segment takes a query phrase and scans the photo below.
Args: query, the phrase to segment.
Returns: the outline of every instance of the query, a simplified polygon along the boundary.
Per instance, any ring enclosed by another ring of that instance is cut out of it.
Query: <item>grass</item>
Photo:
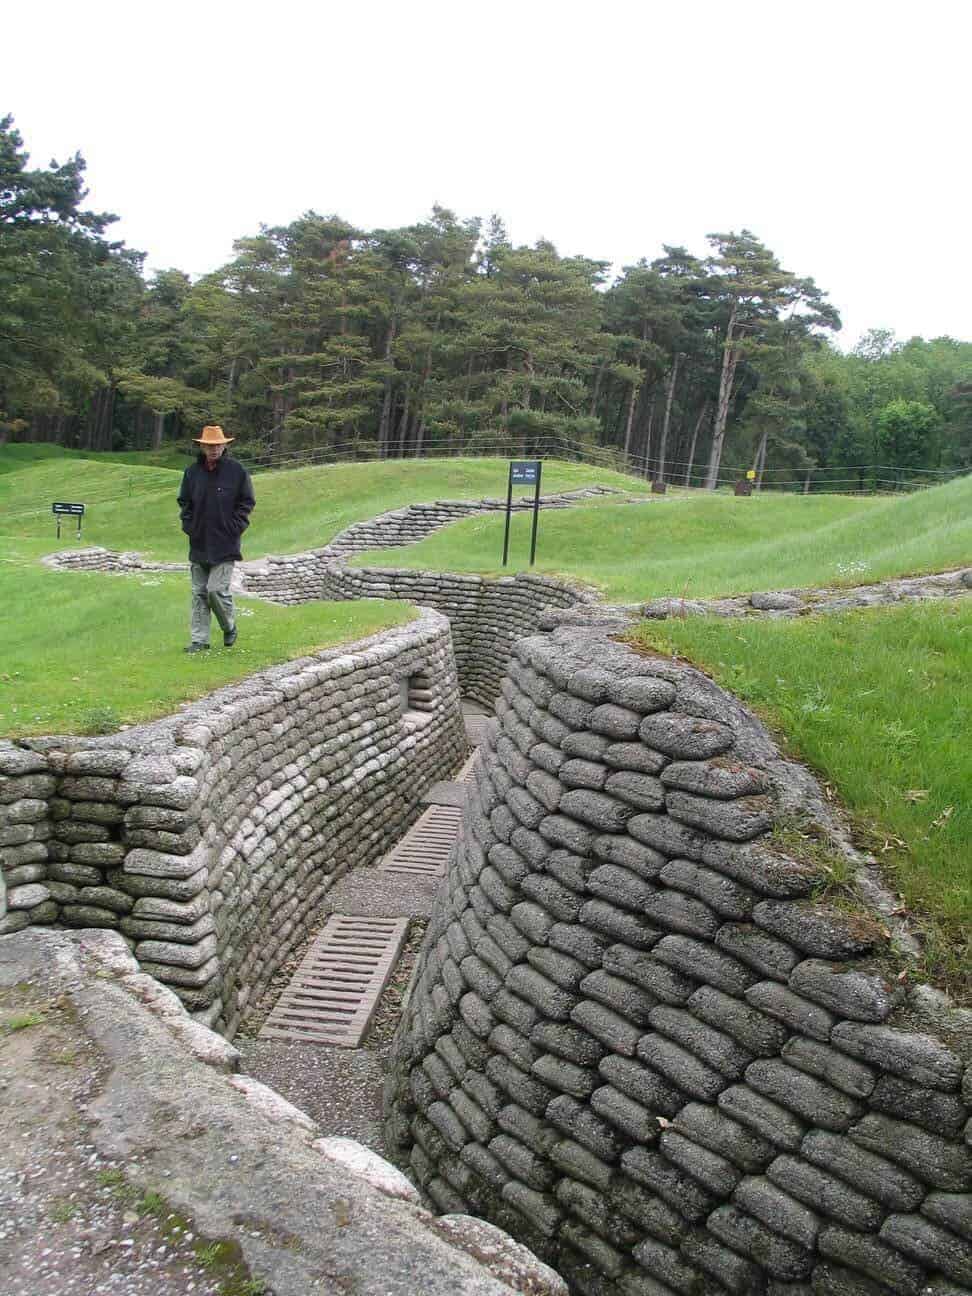
[[[43,446],[0,446],[0,604],[9,611],[0,624],[0,735],[103,733],[172,712],[178,706],[266,666],[403,623],[413,614],[398,602],[320,603],[281,608],[255,600],[241,601],[240,640],[231,654],[220,649],[186,658],[180,650],[187,640],[188,584],[186,576],[146,573],[106,576],[96,573],[57,573],[40,566],[38,558],[58,547],[50,505],[55,498],[87,503],[81,545],[100,544],[116,550],[137,550],[155,559],[185,561],[187,545],[179,527],[175,499],[182,474],[165,467],[123,467],[107,456],[81,457]],[[350,523],[412,501],[449,497],[478,498],[503,490],[506,462],[478,459],[318,467],[256,476],[257,511],[244,543],[249,557],[321,545]],[[567,463],[550,467],[544,486],[553,491],[599,482],[631,485],[618,474]],[[75,532],[63,527],[60,548],[73,547]]]
[[[135,550],[156,560],[185,561],[186,540],[180,529],[176,501],[182,472],[166,467],[131,467],[100,459],[49,455],[33,460],[10,451],[24,451],[30,447],[0,447],[0,516],[7,538],[38,547],[38,553],[57,549],[51,503],[57,500],[86,504],[81,545],[98,545],[117,550]],[[472,499],[506,494],[506,462],[494,459],[455,459],[431,461],[390,461],[357,465],[345,464],[254,474],[257,506],[243,543],[246,557],[297,551],[322,545],[348,525],[405,504],[447,498]],[[565,462],[544,467],[544,491],[553,492],[599,483],[637,491],[647,489],[641,481],[611,471]],[[76,533],[63,524],[60,548],[73,547]]]
[[[81,1204],[67,1199],[61,1198],[55,1200],[50,1207],[49,1214],[54,1223],[68,1223],[81,1212]]]
[[[44,1019],[43,1014],[36,1012],[24,1012],[12,1016],[0,1023],[0,1027],[7,1033],[11,1033],[41,1024]]]
[[[401,604],[311,604],[290,608],[243,601],[238,647],[185,658],[187,578],[140,572],[123,577],[50,572],[36,561],[55,547],[51,500],[83,500],[88,506],[81,543],[136,550],[159,560],[185,560],[175,503],[180,471],[144,457],[79,456],[48,447],[7,446],[0,456],[0,599],[8,614],[0,625],[0,734],[100,732],[151,718],[264,666],[400,622],[410,614]],[[777,622],[688,620],[645,629],[651,641],[700,661],[787,735],[792,749],[835,785],[892,874],[907,909],[937,916],[927,935],[946,970],[972,929],[968,841],[972,835],[969,672],[972,665],[972,609],[965,602]],[[537,571],[590,582],[612,601],[636,602],[657,596],[701,597],[762,589],[846,585],[967,564],[972,553],[972,475],[904,498],[767,496],[746,498],[678,491],[636,506],[607,499],[541,516]],[[244,547],[249,557],[318,547],[351,523],[415,501],[504,495],[506,460],[460,459],[319,467],[256,475],[257,508]],[[358,562],[500,575],[503,517],[471,518],[406,549],[377,551]],[[599,482],[645,491],[636,480],[585,465],[547,463],[543,489],[553,492]],[[527,566],[530,517],[513,518],[510,571]],[[74,545],[68,529],[60,547]]]
[[[0,734],[11,736],[105,732],[170,713],[183,704],[265,667],[305,655],[311,651],[355,640],[410,619],[415,612],[402,602],[372,600],[282,607],[254,600],[238,599],[239,640],[231,652],[215,645],[210,652],[186,656],[181,650],[188,641],[189,580],[178,574],[146,573],[111,575],[52,571],[10,551],[0,566],[0,605],[17,611],[0,621]],[[214,645],[222,644],[214,624]]]
[[[944,486],[907,496],[875,498],[768,494],[747,499],[699,492],[668,495],[639,506],[604,501],[590,507],[541,514],[539,526],[536,572],[575,578],[596,586],[607,601],[634,602],[657,596],[695,597],[825,584],[848,585],[968,564],[972,550],[972,475]],[[407,548],[378,550],[354,558],[355,564],[501,574],[503,518],[481,517],[462,522]],[[530,517],[513,518],[510,570],[527,569]]]
[[[953,985],[968,979],[972,965],[972,797],[972,693],[972,602],[933,603],[782,621],[691,619],[643,624],[637,634],[642,643],[692,659],[756,709],[784,739],[790,752],[810,765],[835,788],[855,818],[861,843],[875,852],[900,895],[903,909],[940,926],[928,932],[940,978]]]
[[[116,466],[122,464],[138,467],[161,467],[182,470],[191,459],[190,450],[170,444],[155,451],[105,452],[74,450],[53,444],[41,443],[18,443],[0,446],[0,472],[13,471],[41,460],[59,460],[64,461],[87,460]]]

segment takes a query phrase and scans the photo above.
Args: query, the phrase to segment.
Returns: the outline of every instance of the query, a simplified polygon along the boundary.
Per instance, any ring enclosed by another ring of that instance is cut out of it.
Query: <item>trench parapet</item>
[[[467,746],[447,620],[427,609],[408,624],[361,642],[263,671],[184,709],[179,715],[101,739],[55,738],[0,744],[0,859],[7,892],[0,934],[41,925],[116,929],[124,936],[143,969],[171,988],[198,1018],[232,1038],[242,1014],[318,921],[321,897],[345,870],[374,862],[419,813],[422,792],[457,767]],[[405,705],[404,683],[423,679],[423,709],[418,713]]]
[[[946,1296],[972,1291],[972,1018],[925,985],[908,989],[889,948],[889,929],[880,914],[830,898],[825,854],[794,850],[780,827],[795,815],[840,850],[839,832],[812,777],[784,759],[760,721],[699,671],[664,657],[642,655],[618,640],[626,624],[598,611],[599,626],[561,625],[517,642],[479,759],[458,847],[439,898],[395,1046],[387,1092],[386,1140],[436,1210],[478,1214],[510,1232],[563,1274],[576,1292],[600,1296],[723,1292],[847,1296],[926,1292]],[[585,619],[579,611],[548,617],[548,624]]]

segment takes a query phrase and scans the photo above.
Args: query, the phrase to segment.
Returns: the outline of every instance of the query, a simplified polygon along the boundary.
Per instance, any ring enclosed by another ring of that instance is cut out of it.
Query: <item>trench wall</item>
[[[888,961],[885,921],[820,898],[825,864],[786,849],[774,826],[781,813],[827,817],[815,783],[784,760],[754,716],[697,671],[666,659],[639,656],[601,627],[560,626],[516,643],[451,862],[396,1041],[386,1093],[387,1142],[438,1211],[480,1214],[512,1233],[590,1296],[703,1296],[722,1293],[803,1296],[954,1296],[972,1291],[972,1024],[928,986],[907,990]]]
[[[268,559],[262,568],[245,572],[244,590],[279,603],[297,603],[318,599],[398,598],[436,609],[449,619],[457,668],[463,693],[490,707],[498,695],[515,640],[534,633],[546,608],[563,609],[595,602],[594,593],[544,577],[523,573],[490,581],[478,576],[384,568],[349,568],[315,553]]]
[[[231,1037],[248,1002],[261,994],[280,965],[308,934],[325,892],[344,870],[375,861],[415,816],[425,787],[453,771],[467,747],[447,621],[434,611],[422,611],[414,622],[360,643],[260,673],[185,709],[176,717],[101,739],[47,739],[0,746],[0,865],[6,891],[6,912],[0,895],[0,935],[37,925],[117,929],[124,935],[143,970],[170,987],[190,1010]],[[403,709],[402,683],[419,683],[423,711]]]

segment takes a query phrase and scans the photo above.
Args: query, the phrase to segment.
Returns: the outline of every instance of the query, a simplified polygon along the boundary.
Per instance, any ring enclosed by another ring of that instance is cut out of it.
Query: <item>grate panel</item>
[[[426,809],[405,836],[384,858],[378,867],[379,871],[437,877],[444,875],[449,856],[460,829],[462,813],[461,807],[434,805]]]
[[[408,919],[353,917],[333,913],[311,945],[288,986],[284,989],[260,1032],[260,1038],[321,1043],[357,1047],[364,1036],[388,978],[398,957],[407,932]]]

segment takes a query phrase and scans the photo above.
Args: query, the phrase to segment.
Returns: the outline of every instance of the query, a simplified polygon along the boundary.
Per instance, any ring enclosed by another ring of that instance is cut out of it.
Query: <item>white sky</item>
[[[35,166],[80,150],[88,162],[89,206],[119,213],[114,235],[148,254],[149,267],[177,266],[197,276],[230,258],[232,240],[315,209],[366,227],[403,225],[425,217],[437,201],[462,217],[499,212],[516,243],[547,237],[565,254],[580,253],[622,265],[659,255],[664,241],[704,254],[706,233],[748,227],[773,249],[787,270],[814,277],[843,315],[845,348],[870,326],[910,335],[972,337],[968,256],[971,7],[966,0],[681,0],[677,3],[557,0],[389,0],[336,4],[331,0],[170,0],[167,4],[55,1],[5,11],[0,59],[0,114],[12,111]]]

